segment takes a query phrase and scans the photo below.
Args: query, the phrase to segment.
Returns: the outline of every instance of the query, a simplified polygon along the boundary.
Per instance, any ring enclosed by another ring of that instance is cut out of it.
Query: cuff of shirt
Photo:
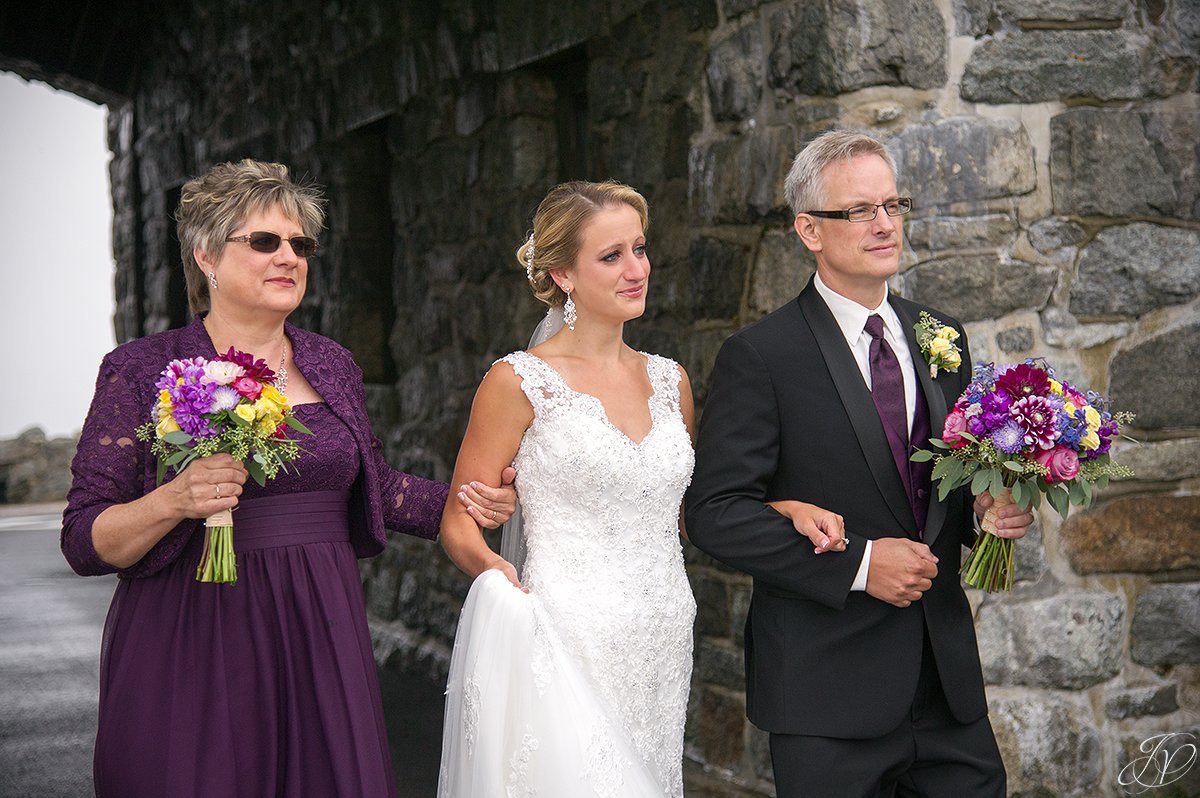
[[[863,557],[854,581],[851,587],[851,591],[865,591],[866,589],[873,540],[868,539],[865,544]]]

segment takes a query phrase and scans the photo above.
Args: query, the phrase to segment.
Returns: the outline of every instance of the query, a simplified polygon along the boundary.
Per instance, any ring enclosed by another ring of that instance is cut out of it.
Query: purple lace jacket
[[[217,355],[199,316],[190,326],[155,334],[119,346],[104,358],[99,371],[95,392],[72,465],[73,481],[63,519],[61,546],[68,563],[81,575],[107,574],[118,570],[98,557],[92,542],[92,525],[99,514],[109,506],[132,501],[155,489],[156,465],[147,445],[136,440],[134,429],[147,420],[156,395],[153,383],[172,359]],[[349,428],[363,464],[351,495],[351,541],[358,557],[374,556],[385,548],[386,528],[429,539],[436,539],[449,486],[394,470],[383,459],[380,442],[372,435],[366,412],[362,373],[346,349],[326,337],[288,325],[287,329],[298,367],[331,409]],[[149,577],[174,561],[203,520],[185,520],[166,534],[138,563],[117,573],[123,578]]]

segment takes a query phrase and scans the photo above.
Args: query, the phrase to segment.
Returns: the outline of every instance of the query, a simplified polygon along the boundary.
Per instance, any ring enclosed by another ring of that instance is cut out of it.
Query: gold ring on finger
[[[214,484],[215,491],[216,495],[216,499],[220,500],[221,496],[220,488],[219,484]]]

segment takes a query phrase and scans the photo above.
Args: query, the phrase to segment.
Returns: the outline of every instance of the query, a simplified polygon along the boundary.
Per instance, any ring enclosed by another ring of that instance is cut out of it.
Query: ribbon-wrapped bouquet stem
[[[294,417],[289,400],[276,388],[276,375],[264,361],[230,348],[227,353],[208,360],[201,357],[170,361],[155,384],[159,394],[152,411],[152,420],[135,430],[140,441],[151,442],[151,453],[157,457],[157,484],[163,483],[168,467],[180,474],[193,460],[223,452],[242,462],[252,478],[262,486],[299,456],[300,446],[285,435],[288,428],[304,434],[312,433]],[[207,518],[204,548],[195,579],[204,582],[233,583],[237,580],[232,514],[228,509]]]
[[[1108,450],[1121,425],[1133,422],[1133,414],[1110,411],[1105,397],[1055,379],[1054,369],[1043,359],[997,367],[990,363],[976,366],[971,383],[948,414],[941,438],[929,439],[940,453],[922,450],[911,455],[914,461],[935,461],[931,479],[938,482],[939,499],[944,500],[954,489],[968,484],[974,496],[988,491],[995,500],[981,523],[983,529],[960,570],[967,584],[991,592],[1011,589],[1013,577],[1013,540],[996,536],[996,513],[1001,506],[1015,502],[1023,509],[1039,507],[1043,496],[1065,520],[1071,504],[1090,506],[1096,489],[1104,489],[1109,479],[1132,476],[1131,470],[1112,461]]]

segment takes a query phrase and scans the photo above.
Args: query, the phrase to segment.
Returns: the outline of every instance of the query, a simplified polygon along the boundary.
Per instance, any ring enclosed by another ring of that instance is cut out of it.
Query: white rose
[[[210,383],[215,383],[219,385],[228,385],[245,374],[244,368],[235,363],[224,361],[208,361],[204,368],[205,374],[201,382]]]

